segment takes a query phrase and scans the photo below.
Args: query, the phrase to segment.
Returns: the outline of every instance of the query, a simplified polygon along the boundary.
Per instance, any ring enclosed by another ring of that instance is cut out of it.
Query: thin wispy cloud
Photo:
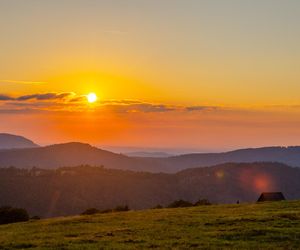
[[[36,110],[36,109],[49,110],[59,110],[84,111],[91,108],[87,104],[86,95],[78,95],[72,92],[66,92],[60,93],[53,92],[49,93],[41,93],[18,96],[16,97],[4,94],[0,94],[0,108],[7,110],[12,110],[14,107],[21,108],[21,107]],[[93,110],[98,110],[107,111],[115,113],[150,113],[177,112],[197,111],[200,112],[206,110],[213,110],[213,107],[205,106],[190,106],[190,107],[171,105],[164,103],[153,103],[130,99],[110,99],[108,100],[101,100],[93,106]]]
[[[164,104],[157,104],[147,103],[139,102],[141,103],[129,104],[120,103],[108,104],[103,104],[102,107],[103,107],[114,112],[121,113],[137,113],[135,112],[149,113],[166,112],[173,111],[177,110],[177,107]]]
[[[221,107],[211,106],[189,106],[184,108],[186,109],[184,110],[188,111],[192,111],[190,112],[194,111],[198,111],[211,110],[215,110],[220,108]]]
[[[26,95],[18,97],[16,100],[18,100],[22,101],[35,99],[36,100],[47,100],[62,99],[73,96],[75,94],[71,92],[66,92],[68,93],[52,93],[38,94]]]
[[[20,96],[18,97],[13,97],[8,95],[2,94],[0,94],[0,101],[20,101],[39,100],[41,101],[46,100],[60,100],[73,97],[75,94],[72,92],[68,92],[60,93],[50,92],[52,93],[33,94]]]
[[[34,85],[45,84],[48,82],[36,81],[28,81],[12,80],[0,80],[0,83],[3,84],[23,84]]]

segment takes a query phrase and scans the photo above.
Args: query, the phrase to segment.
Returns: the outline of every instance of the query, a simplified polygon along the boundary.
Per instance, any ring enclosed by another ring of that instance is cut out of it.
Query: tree
[[[95,208],[88,208],[90,209],[86,209],[83,213],[80,214],[83,215],[91,215],[96,214],[101,212],[97,209]]]
[[[195,206],[207,205],[211,205],[211,203],[206,199],[201,199],[197,201],[194,205]]]
[[[168,205],[168,208],[172,208],[187,207],[192,207],[193,205],[192,203],[187,201],[181,200],[177,200]]]
[[[115,212],[120,212],[129,211],[130,210],[128,206],[126,205],[124,206],[118,206],[112,210]]]
[[[0,224],[6,224],[18,222],[24,222],[29,220],[29,216],[26,210],[21,208],[15,208],[8,206],[2,206],[4,207],[0,207]]]

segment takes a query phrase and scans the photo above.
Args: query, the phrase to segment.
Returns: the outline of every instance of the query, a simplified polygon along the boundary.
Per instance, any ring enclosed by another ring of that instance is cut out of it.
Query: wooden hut
[[[257,202],[272,201],[280,201],[285,200],[285,198],[283,194],[281,193],[283,192],[265,192],[261,194],[257,201]]]

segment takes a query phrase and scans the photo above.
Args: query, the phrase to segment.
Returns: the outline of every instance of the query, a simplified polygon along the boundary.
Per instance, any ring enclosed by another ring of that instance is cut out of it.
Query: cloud
[[[189,111],[203,111],[212,110],[216,110],[220,108],[221,107],[211,106],[189,106],[184,108],[186,109],[184,110]]]
[[[47,82],[32,81],[28,81],[12,80],[0,80],[0,83],[8,83],[23,84],[44,84]]]
[[[70,99],[69,102],[74,102],[74,103],[78,102],[82,102],[87,100],[87,99],[86,95],[82,95],[80,96],[76,96]]]
[[[23,101],[35,99],[38,100],[49,100],[60,99],[64,99],[68,97],[70,97],[74,95],[74,93],[70,92],[66,92],[68,93],[54,93],[36,94],[20,96],[14,100]]]
[[[0,94],[0,101],[6,101],[13,100],[15,99],[7,95]]]
[[[128,105],[129,108],[134,111],[139,111],[148,113],[149,112],[162,112],[175,111],[176,109],[176,107],[174,107],[162,104],[156,104],[144,103],[142,104],[136,104]]]
[[[126,113],[141,112],[145,113],[156,112],[165,112],[174,111],[178,109],[178,107],[165,104],[157,104],[145,102],[143,102],[139,100],[133,100],[129,99],[119,100],[112,99],[114,100],[106,100],[101,102],[102,107],[106,108],[119,113]]]
[[[49,93],[42,93],[25,95],[14,97],[3,94],[0,95],[0,102],[2,102],[0,109],[7,110],[27,108],[26,112],[31,109],[35,112],[36,110],[47,111],[63,111],[78,112],[93,111],[120,113],[153,113],[176,112],[190,112],[213,111],[222,108],[211,106],[187,106],[171,105],[163,103],[153,103],[132,99],[117,99],[101,100],[93,105],[93,108],[87,104],[86,95],[77,95],[72,92],[65,92],[61,93],[51,92]]]
[[[114,99],[110,100],[106,100],[101,102],[102,104],[103,105],[107,107],[114,108],[117,110],[125,112],[160,112],[179,111],[183,111],[181,112],[188,111],[195,111],[193,112],[202,111],[212,111],[221,109],[221,107],[213,106],[181,106],[177,105],[159,104],[144,102],[139,100],[129,99],[117,100]]]
[[[73,97],[75,94],[72,92],[68,92],[64,93],[49,93],[37,94],[25,95],[17,97],[12,97],[8,95],[2,94],[0,94],[0,101],[26,101],[35,99],[36,100],[48,100],[63,99]]]
[[[110,104],[115,105],[113,104],[120,105],[124,105],[137,104],[141,104],[146,103],[139,100],[129,99],[118,99],[120,100],[114,99],[109,99],[111,100],[106,100],[102,101],[102,104]]]
[[[70,102],[70,98],[71,100],[76,93],[70,92],[58,93],[52,92],[54,93],[43,93],[39,94],[23,95],[18,97],[14,97],[4,94],[0,94],[0,113],[7,113],[5,114],[12,113],[10,114],[19,113],[42,112],[45,111],[60,111],[73,110],[78,108]]]

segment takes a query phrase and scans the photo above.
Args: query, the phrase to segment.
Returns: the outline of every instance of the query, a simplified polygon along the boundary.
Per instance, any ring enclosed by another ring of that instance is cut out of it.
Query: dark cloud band
[[[48,100],[59,100],[64,99],[70,97],[74,95],[74,93],[68,92],[64,93],[50,93],[36,94],[26,95],[20,96],[15,98],[7,95],[0,95],[0,101],[20,101],[37,100],[41,100],[39,101]]]
[[[6,101],[13,100],[15,99],[7,95],[1,95],[0,93],[0,101]]]
[[[23,108],[38,110],[50,110],[54,111],[65,110],[71,110],[82,111],[86,110],[86,95],[77,95],[71,92],[58,93],[54,92],[44,93],[25,95],[14,97],[0,93],[0,102],[3,101],[2,109],[6,110],[14,107],[18,109]],[[102,100],[93,108],[108,110],[119,113],[131,113],[135,112],[146,113],[157,113],[172,112],[176,111],[181,112],[192,112],[212,111],[218,109],[217,107],[207,106],[180,106],[157,103],[149,103],[138,100],[124,99],[117,100],[111,99],[113,100]]]

